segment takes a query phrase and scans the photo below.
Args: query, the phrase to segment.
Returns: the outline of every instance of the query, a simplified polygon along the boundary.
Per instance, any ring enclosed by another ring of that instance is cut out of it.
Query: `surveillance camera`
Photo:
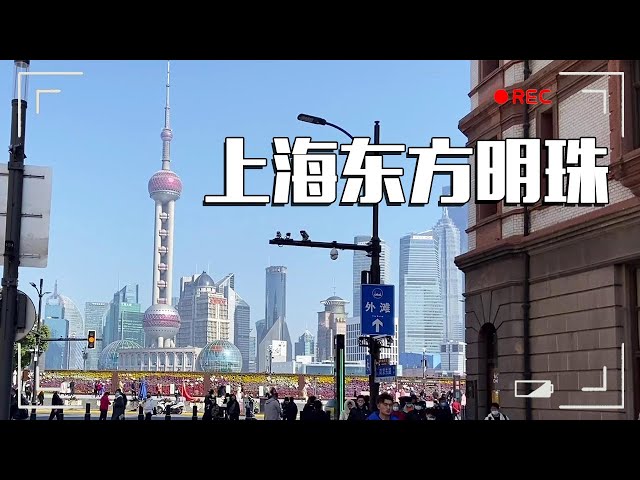
[[[330,252],[330,256],[331,260],[335,260],[338,258],[339,254],[338,250],[335,248],[333,248]]]

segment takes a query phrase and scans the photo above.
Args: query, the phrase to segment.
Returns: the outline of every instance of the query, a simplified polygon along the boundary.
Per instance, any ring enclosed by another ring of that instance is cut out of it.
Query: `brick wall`
[[[471,60],[470,76],[471,74],[470,82],[470,86],[471,86],[470,90],[476,88],[479,83],[479,79],[480,61],[478,60]],[[471,107],[471,111],[475,110],[479,104],[479,95],[477,92],[470,97]]]
[[[535,419],[599,419],[622,418],[624,414],[616,412],[560,410],[558,405],[613,405],[620,404],[621,360],[620,346],[623,341],[624,330],[617,318],[617,300],[623,287],[617,275],[615,265],[564,277],[531,283],[531,353],[532,379],[552,381],[556,392],[548,399],[533,399]],[[607,392],[583,392],[582,387],[601,387],[602,366],[607,366]]]
[[[524,134],[524,129],[522,125],[513,125],[502,132],[502,139],[513,138],[523,138]],[[522,230],[516,231],[513,229],[516,222],[513,221],[513,217],[509,217],[503,220],[503,228],[506,224],[507,230],[503,229],[502,236],[506,237],[514,235],[522,234]],[[502,211],[505,213],[513,210],[521,208],[520,206],[508,206],[503,203],[502,207]],[[520,220],[520,224],[522,224],[522,220]]]
[[[470,171],[470,177],[471,181],[470,186],[470,198],[473,199],[475,198],[475,164],[476,166],[475,157],[475,153],[469,157]],[[471,204],[469,209],[468,207],[468,226],[470,227],[476,225],[476,205],[474,201],[472,206]]]
[[[532,74],[534,74],[542,69],[546,66],[550,64],[554,60],[530,60],[530,67]]]
[[[508,87],[524,80],[524,66],[523,62],[519,62],[507,68],[504,72],[504,83],[505,87]],[[503,60],[504,64],[508,62],[508,60]]]
[[[504,238],[523,234],[524,223],[524,219],[522,214],[515,214],[510,216],[509,216],[502,219],[502,237]]]
[[[475,110],[478,107],[479,103],[479,95],[480,94],[476,93],[475,94],[471,96],[471,110]]]
[[[475,154],[469,157],[469,162],[471,169],[470,175],[471,181],[470,187],[471,199],[475,199]],[[476,224],[476,203],[472,200],[467,210],[468,212],[468,228]],[[474,230],[468,234],[468,251],[475,249],[476,245],[476,234]]]
[[[479,67],[480,61],[478,60],[473,60],[471,61],[470,70],[470,84],[471,88],[470,89],[472,90],[478,85],[479,81]]]
[[[573,95],[561,101],[558,106],[559,139],[576,139],[590,136],[595,137],[597,146],[609,148],[610,142],[610,128],[608,118],[608,108],[606,115],[603,111],[603,94],[578,92]],[[536,231],[596,210],[603,207],[590,206],[580,207],[549,206],[543,209],[531,211],[531,232]],[[633,197],[632,192],[615,180],[610,180],[609,186],[610,205]],[[607,90],[608,81],[603,75],[584,88],[594,90]],[[608,155],[598,160],[598,165],[608,165],[610,156]]]

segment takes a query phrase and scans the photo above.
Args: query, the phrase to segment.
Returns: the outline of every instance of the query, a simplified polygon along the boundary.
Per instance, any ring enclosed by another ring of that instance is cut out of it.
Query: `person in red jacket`
[[[109,397],[109,393],[108,391],[103,394],[103,395],[100,400],[100,415],[99,420],[107,420],[107,414],[111,403]]]
[[[391,417],[393,417],[398,420],[405,420],[405,412],[400,409],[400,405],[398,402],[394,402],[392,409]]]
[[[451,406],[452,412],[456,420],[460,420],[461,404],[459,400],[455,399],[452,403]]]

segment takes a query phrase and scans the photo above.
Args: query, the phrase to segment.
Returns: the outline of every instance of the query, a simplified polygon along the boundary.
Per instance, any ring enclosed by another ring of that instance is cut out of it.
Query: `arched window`
[[[477,396],[481,418],[488,413],[490,404],[494,402],[499,403],[498,376],[499,376],[498,363],[498,341],[497,332],[493,324],[487,323],[481,327],[479,334],[479,369],[478,392]],[[482,412],[485,412],[483,416]]]

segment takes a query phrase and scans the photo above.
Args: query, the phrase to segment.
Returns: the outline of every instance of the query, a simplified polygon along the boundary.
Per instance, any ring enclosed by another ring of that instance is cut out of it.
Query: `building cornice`
[[[455,263],[461,270],[466,271],[507,256],[526,252],[537,253],[556,248],[562,244],[569,243],[600,235],[603,229],[623,228],[631,223],[640,223],[640,198],[635,197],[576,217],[570,220],[537,231],[526,237],[522,235],[508,237],[486,247],[473,250],[456,258]]]

